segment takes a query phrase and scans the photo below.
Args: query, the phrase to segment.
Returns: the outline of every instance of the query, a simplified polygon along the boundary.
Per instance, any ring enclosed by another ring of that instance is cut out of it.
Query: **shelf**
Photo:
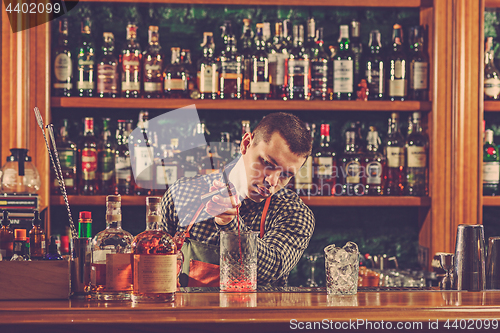
[[[363,197],[301,197],[305,204],[311,206],[324,207],[328,206],[351,207],[372,207],[376,206],[393,207],[429,207],[431,204],[431,199],[428,197],[373,197],[365,196]],[[69,196],[68,201],[71,206],[105,206],[106,200],[106,196],[102,195],[96,196]],[[146,196],[122,196],[122,206],[145,206]],[[65,205],[62,196],[52,195],[50,201],[51,206],[61,206]],[[500,206],[500,196],[498,201]]]
[[[348,1],[340,0],[312,0],[308,1],[298,0],[277,0],[270,2],[267,0],[248,0],[244,2],[233,0],[148,0],[144,3],[173,4],[185,4],[208,5],[233,5],[254,6],[258,5],[275,6],[309,6],[362,7],[411,7],[415,8],[422,7],[427,7],[432,5],[432,0],[371,0],[368,5],[367,0],[352,0]],[[137,3],[137,0],[108,0],[104,1],[88,0],[80,0],[80,2],[94,2],[117,3]]]
[[[426,112],[432,110],[432,103],[427,101],[426,102],[416,101],[343,101],[292,101],[270,100],[265,101],[243,100],[203,100],[181,99],[153,99],[105,98],[78,97],[51,97],[51,107],[62,108],[107,108],[130,109],[175,109],[195,104],[197,109],[204,110],[284,110],[288,111],[297,110],[324,111],[417,111]]]
[[[485,8],[496,8],[500,7],[500,0],[485,0]]]
[[[500,101],[485,101],[484,104],[484,111],[487,112],[500,112]]]
[[[483,196],[483,206],[496,206],[500,207],[500,196]]]

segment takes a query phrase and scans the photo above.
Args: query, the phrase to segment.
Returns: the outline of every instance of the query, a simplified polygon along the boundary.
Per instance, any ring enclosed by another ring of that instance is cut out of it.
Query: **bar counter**
[[[457,331],[452,327],[480,331],[498,331],[500,318],[500,291],[468,292],[427,290],[423,291],[360,291],[354,296],[327,296],[324,291],[292,292],[222,293],[212,292],[178,292],[173,303],[154,304],[148,303],[133,304],[128,302],[97,302],[80,299],[28,301],[0,301],[0,332],[107,332],[236,332],[283,332],[305,329],[348,331],[377,331],[400,328],[407,332],[438,331]]]

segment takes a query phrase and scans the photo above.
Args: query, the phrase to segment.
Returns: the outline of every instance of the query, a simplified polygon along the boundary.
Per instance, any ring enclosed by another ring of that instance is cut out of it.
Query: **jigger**
[[[484,230],[483,225],[470,225],[460,224],[458,226],[456,242],[454,272],[454,282],[456,290],[479,291],[484,290],[486,285],[485,274]]]
[[[496,237],[490,237],[488,243],[488,251],[486,265],[486,284],[487,282],[486,289],[500,289],[500,237],[498,236]]]
[[[438,253],[439,258],[441,267],[445,271],[445,275],[441,281],[439,283],[440,289],[443,290],[451,290],[453,286],[453,278],[454,258],[454,254],[450,253]]]

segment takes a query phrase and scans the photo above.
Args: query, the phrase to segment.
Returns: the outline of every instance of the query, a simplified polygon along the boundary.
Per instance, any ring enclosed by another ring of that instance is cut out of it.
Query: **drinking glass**
[[[318,284],[315,279],[315,274],[316,264],[318,259],[323,257],[323,255],[319,253],[314,253],[304,256],[310,265],[311,271],[310,270],[311,276],[307,279],[306,283],[307,287],[309,287],[313,288],[318,287]]]
[[[252,231],[240,231],[239,233],[235,231],[221,231],[220,236],[220,290],[223,292],[255,292],[257,285],[257,233]]]
[[[348,241],[343,248],[337,247],[333,244],[324,248],[325,256],[325,260],[327,293],[333,295],[353,295],[357,293],[357,287],[359,267],[359,252],[357,244]]]

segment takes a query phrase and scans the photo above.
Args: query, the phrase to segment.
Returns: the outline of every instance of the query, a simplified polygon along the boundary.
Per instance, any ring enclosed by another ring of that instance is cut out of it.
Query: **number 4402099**
[[[484,320],[480,319],[475,320],[473,319],[463,319],[459,320],[457,319],[453,321],[448,320],[444,323],[443,327],[447,329],[452,329],[456,330],[458,329],[462,330],[467,329],[473,330],[480,329],[486,329],[486,330],[490,329],[495,330],[499,328],[498,320],[494,319],[493,320],[485,319]]]
[[[7,12],[10,13],[14,12],[28,14],[36,14],[49,13],[47,14],[53,13],[57,14],[61,12],[61,4],[56,2],[55,4],[49,3],[17,3],[13,9],[12,7],[12,3],[9,3],[6,9]]]

